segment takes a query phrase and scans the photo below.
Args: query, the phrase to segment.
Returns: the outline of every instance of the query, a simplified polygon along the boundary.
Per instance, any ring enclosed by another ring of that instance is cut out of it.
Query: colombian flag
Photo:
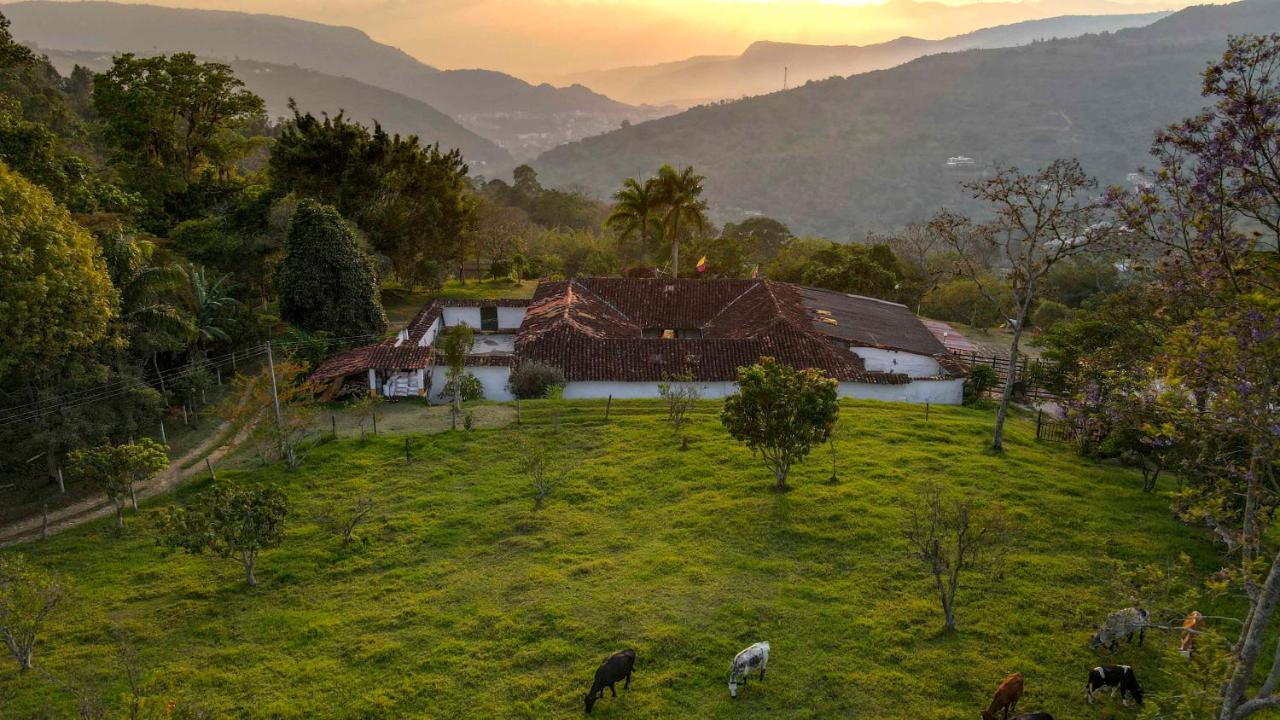
[[[705,255],[701,257],[696,266],[696,268],[699,273],[706,272],[708,265],[707,258]]]

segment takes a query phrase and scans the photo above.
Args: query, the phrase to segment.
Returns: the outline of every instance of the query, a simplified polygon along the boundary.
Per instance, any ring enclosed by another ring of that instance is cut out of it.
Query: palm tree
[[[129,347],[143,356],[144,361],[149,361],[159,376],[158,353],[182,348],[190,331],[189,323],[180,306],[180,294],[185,283],[185,276],[181,267],[175,264],[155,264],[156,246],[150,240],[135,238],[121,231],[100,240],[110,279],[119,294],[120,319],[129,342]]]
[[[620,239],[626,241],[638,234],[641,252],[647,254],[649,237],[649,224],[659,205],[658,190],[655,179],[649,178],[642,183],[633,178],[629,178],[624,182],[623,189],[613,195],[616,204],[612,214],[605,220],[605,225],[620,232]]]
[[[663,222],[672,243],[672,278],[679,277],[679,250],[681,225],[691,226],[702,231],[707,225],[707,203],[701,199],[704,177],[694,173],[692,166],[687,167],[682,171],[677,171],[669,165],[664,165],[659,169],[656,181],[660,203],[665,210]]]
[[[187,283],[187,300],[191,323],[192,350],[199,358],[204,356],[208,342],[230,340],[229,330],[235,322],[235,312],[240,304],[231,294],[230,276],[225,274],[211,281],[207,277],[203,267],[192,264],[183,268]]]

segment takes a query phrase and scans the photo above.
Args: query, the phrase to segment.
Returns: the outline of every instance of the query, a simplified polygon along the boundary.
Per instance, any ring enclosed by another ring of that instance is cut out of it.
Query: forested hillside
[[[681,114],[557,148],[541,157],[535,165],[548,184],[582,186],[604,196],[624,179],[666,162],[692,163],[708,176],[707,195],[724,220],[760,212],[787,222],[794,229],[847,237],[925,217],[941,206],[973,210],[960,185],[1001,163],[1033,168],[1057,157],[1076,157],[1105,184],[1125,182],[1125,175],[1144,164],[1154,129],[1194,113],[1203,105],[1197,73],[1220,54],[1228,33],[1280,31],[1280,5],[1272,0],[1252,0],[1232,5],[1188,8],[1148,27],[1006,49],[980,50],[926,57],[889,70],[813,83],[787,92],[690,110]],[[948,167],[949,156],[972,156],[974,166]]]
[[[358,30],[268,15],[167,8],[100,2],[23,2],[5,5],[5,13],[13,22],[15,39],[44,49],[150,53],[191,52],[225,61],[248,59],[306,68],[332,75],[348,77],[409,96],[454,117],[468,127],[519,155],[529,156],[563,142],[608,130],[627,120],[634,122],[659,116],[666,111],[628,106],[581,87],[556,88],[546,84],[535,86],[504,73],[482,70],[442,70],[429,66],[396,49],[374,41]]]
[[[806,82],[888,68],[930,54],[980,48],[1009,47],[1052,38],[1063,38],[1147,25],[1169,14],[1160,12],[1142,14],[1056,17],[997,26],[938,40],[904,37],[868,45],[815,45],[762,41],[755,42],[739,56],[706,56],[649,66],[627,67],[573,74],[564,78],[566,82],[580,83],[625,102],[636,103],[688,105],[774,92],[781,89],[785,78],[793,88]]]
[[[437,143],[444,149],[460,149],[475,173],[492,177],[505,174],[514,166],[510,154],[489,140],[469,130],[447,115],[418,100],[346,77],[336,76],[292,66],[249,60],[237,60],[229,63],[236,76],[245,82],[246,87],[263,99],[269,120],[290,116],[288,104],[291,97],[304,112],[335,114],[343,109],[352,120],[368,125],[378,122],[389,132],[417,136],[425,143]],[[111,67],[111,53],[49,50],[43,52],[62,75],[69,75],[77,64],[100,73]]]

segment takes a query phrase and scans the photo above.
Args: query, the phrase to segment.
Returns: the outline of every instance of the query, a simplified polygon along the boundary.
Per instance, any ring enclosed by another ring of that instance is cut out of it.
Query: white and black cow
[[[1126,608],[1110,614],[1099,631],[1090,638],[1090,649],[1095,650],[1101,647],[1106,647],[1113,653],[1117,651],[1119,640],[1123,638],[1131,642],[1136,632],[1138,636],[1138,646],[1142,645],[1145,638],[1145,629],[1149,623],[1149,612],[1139,608]]]
[[[1085,690],[1085,699],[1089,704],[1093,704],[1095,693],[1100,689],[1111,688],[1113,698],[1118,691],[1123,702],[1127,703],[1126,697],[1132,697],[1139,706],[1143,701],[1143,690],[1136,678],[1133,669],[1127,665],[1108,665],[1096,667],[1089,674]]]
[[[729,689],[731,697],[736,697],[739,681],[745,687],[749,673],[756,669],[760,670],[760,680],[764,678],[769,656],[770,646],[769,641],[762,641],[749,646],[737,654],[731,664],[731,671],[729,679]]]

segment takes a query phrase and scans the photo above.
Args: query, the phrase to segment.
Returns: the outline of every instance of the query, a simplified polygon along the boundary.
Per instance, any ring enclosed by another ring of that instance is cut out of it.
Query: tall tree
[[[123,511],[127,501],[131,501],[137,511],[136,484],[154,476],[170,464],[166,447],[147,437],[137,442],[116,445],[108,444],[93,448],[77,450],[69,456],[70,467],[73,474],[89,482],[94,488],[107,496],[114,506],[117,532],[123,530]]]
[[[675,279],[679,274],[679,254],[682,226],[686,231],[692,229],[701,231],[707,227],[708,221],[706,216],[707,204],[702,198],[704,177],[696,174],[691,165],[680,172],[667,164],[659,169],[656,179],[659,200],[663,214],[663,225],[672,248],[671,276]]]
[[[294,117],[285,124],[272,148],[268,167],[275,188],[331,205],[368,235],[373,248],[390,259],[396,275],[409,284],[438,286],[465,251],[461,243],[469,237],[477,203],[467,180],[467,165],[458,151],[441,152],[438,146],[422,146],[417,138],[388,134],[376,123],[372,130],[346,119],[342,113],[321,119],[294,109]]]
[[[230,276],[225,274],[211,279],[203,268],[192,263],[182,267],[185,283],[185,299],[189,316],[191,334],[190,351],[196,360],[206,357],[209,345],[216,342],[227,342],[231,340],[231,332],[236,321],[236,312],[240,305],[239,301],[232,296]]]
[[[0,338],[0,378],[21,368],[37,369],[69,354],[82,351],[105,339],[117,310],[117,298],[97,243],[50,195],[0,163]]]
[[[1010,321],[1012,333],[1009,349],[1010,368],[1017,366],[1022,336],[1046,277],[1057,264],[1075,256],[1093,252],[1114,236],[1113,227],[1105,222],[1105,206],[1091,195],[1097,181],[1085,174],[1078,161],[1060,159],[1033,173],[1024,173],[1015,168],[1001,168],[990,178],[966,184],[974,198],[990,204],[994,218],[982,223],[943,210],[929,225],[957,254],[960,269]],[[1009,372],[997,411],[992,446],[997,451],[1003,450],[1003,430],[1017,373]],[[1012,291],[1007,302],[989,286],[989,276],[984,257],[999,256]]]
[[[616,205],[605,222],[606,226],[616,231],[623,242],[636,241],[642,257],[650,251],[650,228],[659,205],[659,192],[656,180],[652,178],[641,181],[631,178],[624,180],[623,188],[613,195]]]
[[[305,199],[298,207],[292,220],[278,277],[281,317],[307,331],[326,331],[340,337],[375,335],[385,331],[387,320],[380,301],[379,286],[371,257],[361,249],[352,230],[334,208]]]
[[[204,168],[225,175],[238,157],[226,157],[220,134],[265,119],[263,100],[247,90],[226,64],[199,62],[191,52],[141,58],[129,53],[114,57],[112,69],[95,77],[93,100],[107,137],[117,149],[116,159],[136,188],[162,192],[183,192]]]

